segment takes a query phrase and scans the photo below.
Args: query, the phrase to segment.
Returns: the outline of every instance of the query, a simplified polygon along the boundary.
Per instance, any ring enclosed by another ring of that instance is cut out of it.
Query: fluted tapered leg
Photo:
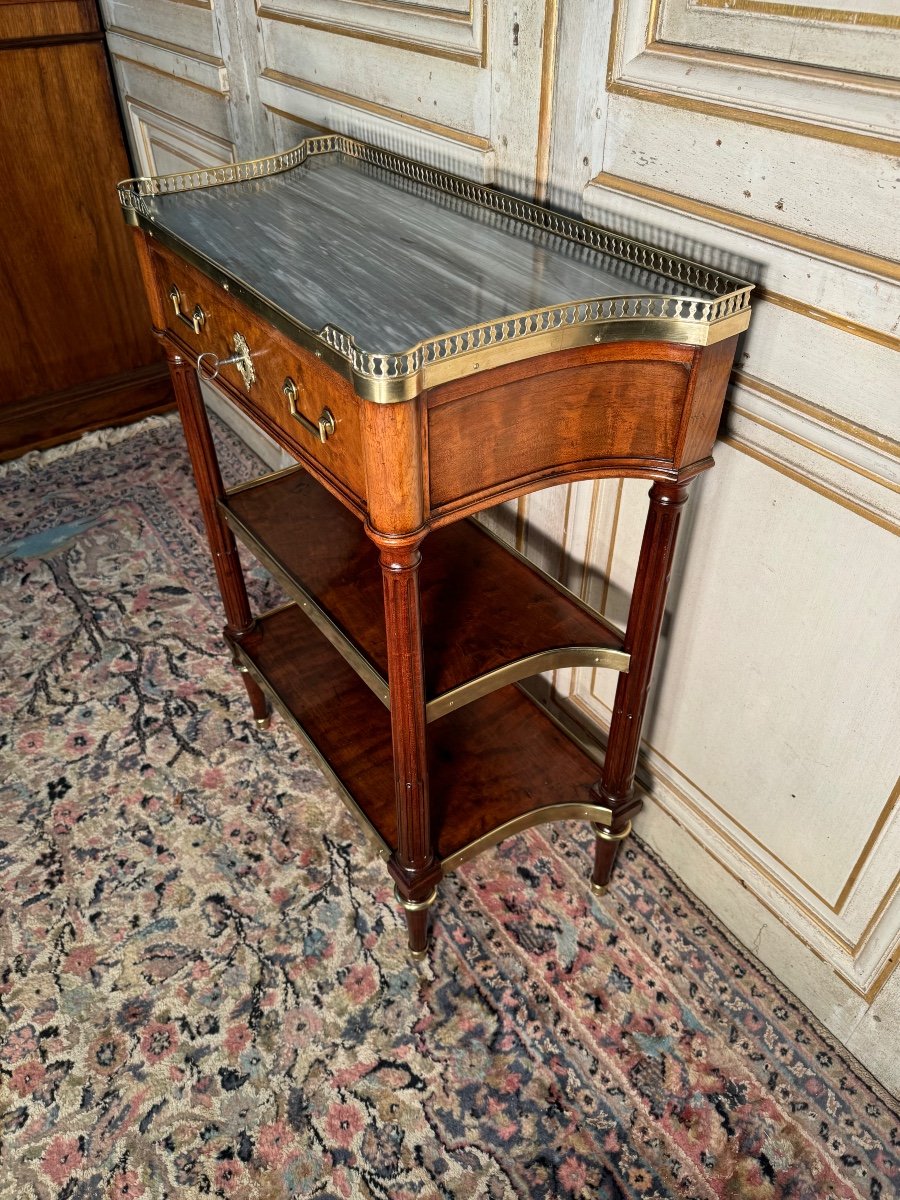
[[[631,829],[631,817],[641,806],[634,793],[634,781],[645,709],[664,612],[682,507],[687,499],[688,484],[656,482],[651,488],[650,501],[623,647],[630,653],[630,669],[619,677],[602,776],[594,791],[599,800],[612,810],[612,824],[609,828],[598,826],[592,886],[598,894],[606,891],[620,845]]]
[[[238,643],[254,626],[242,570],[234,538],[216,502],[225,494],[209,423],[195,369],[178,355],[169,361],[171,377],[191,461],[203,519],[210,547],[226,618],[225,633]],[[269,707],[267,699],[254,679],[242,668],[242,678],[250,700],[254,718],[261,727],[269,721]]]

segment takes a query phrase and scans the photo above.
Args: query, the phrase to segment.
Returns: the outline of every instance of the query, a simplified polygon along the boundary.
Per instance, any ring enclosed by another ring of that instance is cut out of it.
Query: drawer
[[[306,465],[360,501],[365,501],[365,475],[362,452],[359,400],[349,383],[316,357],[274,329],[223,288],[179,258],[158,247],[152,247],[151,258],[168,334],[193,359],[208,353],[223,361],[235,353],[235,337],[242,338],[249,351],[255,377],[248,387],[237,364],[221,365],[215,383],[259,426]],[[203,359],[203,374],[212,374],[216,359]]]

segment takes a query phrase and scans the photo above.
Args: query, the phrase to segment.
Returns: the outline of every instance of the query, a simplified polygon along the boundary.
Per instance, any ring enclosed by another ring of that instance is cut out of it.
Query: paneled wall
[[[286,0],[104,0],[112,52],[138,162],[148,173],[257,155],[291,144],[306,128],[344,130],[721,264],[759,283],[752,326],[741,347],[714,471],[700,481],[690,502],[646,730],[642,778],[647,802],[636,827],[721,918],[882,1078],[897,1085],[887,1032],[900,1000],[900,878],[900,779],[900,390],[897,383],[900,270],[896,262],[900,19],[891,0],[867,0],[865,12],[765,0]],[[604,481],[541,492],[491,515],[492,524],[614,620],[624,621],[646,502],[645,485]],[[613,682],[601,672],[568,671],[547,682],[568,718],[601,735],[609,717]]]

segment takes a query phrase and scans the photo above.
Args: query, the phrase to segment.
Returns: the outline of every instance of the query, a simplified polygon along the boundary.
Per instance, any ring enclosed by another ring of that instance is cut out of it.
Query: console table
[[[708,467],[738,335],[748,325],[750,285],[692,261],[343,136],[321,136],[264,160],[124,183],[118,189],[126,217],[137,229],[145,287],[168,358],[226,615],[225,635],[261,726],[273,703],[304,738],[387,864],[407,919],[410,952],[426,953],[429,911],[444,873],[515,831],[546,821],[583,817],[597,827],[594,890],[606,890],[616,852],[638,807],[634,779],[645,702],[663,614],[680,513],[693,478]],[[620,631],[469,518],[498,503],[554,483],[609,476],[638,476],[653,482],[627,628]],[[619,672],[603,772],[517,684],[547,669],[580,664]],[[206,376],[297,461],[297,466],[224,490],[197,376]],[[234,541],[238,539],[279,579],[292,602],[262,615],[251,612]]]

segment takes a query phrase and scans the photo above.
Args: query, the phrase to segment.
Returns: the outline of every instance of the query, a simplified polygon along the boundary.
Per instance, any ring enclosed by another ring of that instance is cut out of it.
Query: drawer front
[[[246,344],[255,376],[248,388],[238,364],[221,365],[215,383],[256,423],[288,451],[359,501],[365,500],[365,476],[362,452],[359,400],[348,383],[315,356],[284,337],[216,283],[171,253],[154,246],[150,254],[169,335],[193,358],[209,354],[201,363],[203,375],[212,375],[217,359],[224,360],[236,352],[236,336]]]
[[[663,471],[673,471],[679,431],[688,391],[694,348],[635,342],[581,348],[495,369],[473,379],[456,380],[432,391],[428,404],[429,479],[431,515],[443,517],[458,510],[484,507],[537,486],[603,474],[653,477]]]

